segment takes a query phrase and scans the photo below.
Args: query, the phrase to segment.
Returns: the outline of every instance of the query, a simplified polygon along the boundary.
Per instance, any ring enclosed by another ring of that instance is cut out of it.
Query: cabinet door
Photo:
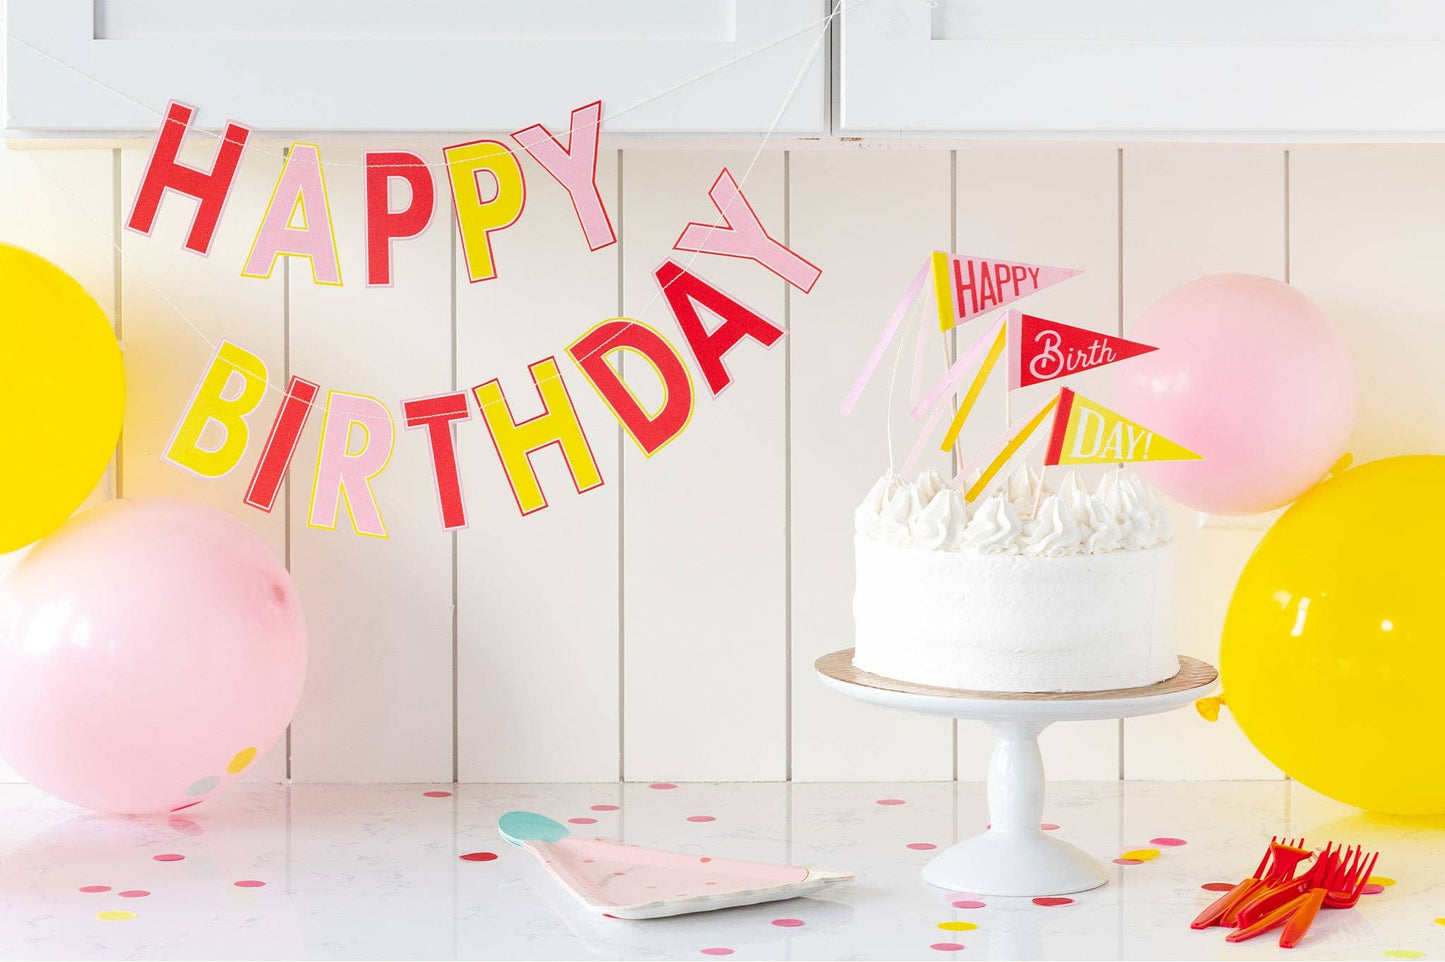
[[[842,134],[944,132],[987,136],[1042,135],[1131,139],[1288,140],[1437,140],[1445,135],[1445,5],[1431,0],[940,0],[866,0],[843,13],[839,51],[839,121]]]
[[[510,131],[544,121],[557,130],[571,108],[602,99],[607,132],[744,133],[768,130],[776,117],[779,132],[819,134],[826,131],[826,13],[817,0],[244,0],[9,0],[7,132],[25,135],[153,132],[172,98],[200,108],[199,124],[214,128],[229,119],[270,131]]]

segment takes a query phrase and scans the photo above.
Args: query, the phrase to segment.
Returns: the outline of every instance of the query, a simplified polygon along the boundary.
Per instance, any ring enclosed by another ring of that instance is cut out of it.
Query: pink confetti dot
[[[893,798],[886,798],[884,799],[878,799],[875,803],[879,805],[892,806],[901,805],[905,804],[905,800]]]
[[[590,810],[600,812],[611,812],[619,810],[619,806],[607,804],[597,804],[590,806]]]
[[[772,920],[771,924],[780,927],[799,927],[805,924],[803,920],[792,918],[780,918]]]
[[[102,893],[111,891],[111,887],[106,885],[87,885],[79,888],[79,891],[85,893]]]
[[[677,785],[672,783],[659,782],[657,783],[651,783],[648,788],[659,790],[668,790],[677,788]]]
[[[1171,837],[1157,837],[1150,840],[1150,844],[1167,847],[1174,847],[1186,845],[1186,841],[1182,839]]]
[[[134,890],[127,890],[117,893],[120,897],[133,898],[148,897],[151,893],[147,890],[142,890],[136,889]]]
[[[262,887],[266,885],[265,881],[250,879],[243,879],[233,883],[234,887],[253,888]]]
[[[929,948],[939,951],[951,952],[965,950],[965,945],[953,942],[940,942],[931,944]]]
[[[956,900],[951,903],[953,907],[963,909],[978,909],[986,907],[986,903],[976,900],[964,899],[966,900]]]
[[[1032,899],[1033,903],[1040,906],[1061,906],[1075,903],[1073,899],[1065,897],[1037,897]]]
[[[589,817],[575,817],[567,819],[570,824],[595,824],[597,819]]]
[[[718,947],[709,947],[700,950],[701,954],[712,956],[724,956],[733,954],[734,950],[730,948]]]
[[[204,831],[202,827],[189,818],[181,817],[174,817],[169,819],[168,825],[174,830],[191,837],[204,835]]]
[[[486,851],[479,851],[477,852],[467,853],[459,856],[460,860],[484,862],[495,860],[499,857],[495,853]]]
[[[1223,892],[1231,891],[1234,887],[1234,884],[1226,882],[1213,882],[1201,884],[1201,888],[1206,891]]]
[[[1363,886],[1360,892],[1365,895],[1372,895],[1381,893],[1385,890],[1385,886],[1375,883],[1370,883]]]
[[[185,856],[180,854],[170,853],[154,855],[153,860],[164,862],[172,862],[184,860]]]
[[[920,842],[915,842],[913,843],[908,843],[906,847],[909,849],[923,851],[935,849],[937,847],[934,843]]]
[[[1040,825],[1041,830],[1048,831],[1054,831],[1059,829],[1060,825],[1045,822]]]
[[[448,791],[427,791],[422,793],[424,797],[433,798],[440,798],[451,797],[452,793]]]
[[[1125,865],[1135,865],[1142,864],[1144,860],[1133,858],[1116,858],[1112,860],[1114,864]]]
[[[686,820],[690,822],[702,823],[715,821],[715,817],[710,815],[693,815],[686,817]]]

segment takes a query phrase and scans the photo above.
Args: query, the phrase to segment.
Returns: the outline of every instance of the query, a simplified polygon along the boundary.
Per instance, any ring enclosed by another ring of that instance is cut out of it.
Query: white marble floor
[[[195,809],[152,820],[90,816],[23,786],[0,786],[0,958],[135,959],[705,959],[1130,958],[1445,958],[1445,819],[1413,823],[1371,818],[1282,782],[1127,783],[1053,784],[1045,817],[1062,835],[1107,860],[1135,848],[1158,849],[1158,856],[1136,865],[1111,865],[1110,884],[1058,906],[932,890],[918,876],[931,851],[984,828],[984,786],[975,783],[815,784],[292,786],[243,785]],[[500,841],[494,828],[498,814],[519,807],[566,819],[597,819],[577,830],[693,852],[852,870],[858,880],[819,897],[664,920],[627,922],[590,915],[550,881],[527,854]],[[1383,852],[1376,873],[1396,881],[1352,911],[1324,912],[1302,946],[1286,952],[1267,937],[1237,946],[1225,943],[1220,929],[1194,933],[1187,923],[1214,895],[1199,886],[1247,876],[1272,833],[1362,842]],[[1158,837],[1182,838],[1184,845],[1150,845]],[[462,860],[476,851],[495,853],[495,859]]]

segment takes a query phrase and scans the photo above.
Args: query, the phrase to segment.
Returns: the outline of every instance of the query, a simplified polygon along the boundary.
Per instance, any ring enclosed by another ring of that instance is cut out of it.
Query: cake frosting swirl
[[[959,491],[934,470],[925,471],[911,482],[890,471],[877,481],[854,513],[856,533],[890,545],[941,551],[971,551],[991,555],[1021,554],[1035,557],[1056,558],[1145,549],[1172,540],[1172,525],[1167,513],[1143,478],[1120,469],[1106,472],[1095,490],[1090,492],[1077,473],[1070,471],[1053,491],[1039,472],[1023,465],[1006,478],[997,490],[969,505]]]

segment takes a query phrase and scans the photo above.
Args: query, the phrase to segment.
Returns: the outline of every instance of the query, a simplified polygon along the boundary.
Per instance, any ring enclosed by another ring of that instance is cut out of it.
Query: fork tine
[[[1255,872],[1253,877],[1258,878],[1262,876],[1266,866],[1271,857],[1273,846],[1277,840],[1277,836],[1272,836],[1270,842],[1265,851],[1264,855]]]
[[[1357,879],[1351,893],[1356,898],[1362,891],[1365,885],[1367,884],[1378,858],[1379,853],[1375,852],[1372,856],[1367,866]]]

